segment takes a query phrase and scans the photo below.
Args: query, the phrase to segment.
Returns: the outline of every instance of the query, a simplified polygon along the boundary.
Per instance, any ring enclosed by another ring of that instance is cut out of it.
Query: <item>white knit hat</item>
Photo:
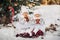
[[[34,12],[34,16],[36,14],[40,14],[38,10],[35,10]]]
[[[27,10],[25,6],[24,5],[21,9],[21,14],[24,14],[22,13],[27,12],[28,14],[28,8]]]

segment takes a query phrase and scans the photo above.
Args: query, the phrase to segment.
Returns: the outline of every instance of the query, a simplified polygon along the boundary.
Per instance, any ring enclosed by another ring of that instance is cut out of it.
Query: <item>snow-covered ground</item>
[[[44,36],[44,39],[41,39],[41,37],[35,38],[28,38],[16,37],[16,32],[15,31],[17,30],[12,27],[4,27],[1,25],[0,24],[1,29],[0,30],[0,40],[60,40],[60,26],[58,28],[57,26],[57,31],[52,33],[50,32],[46,32]],[[60,6],[58,5],[49,5],[51,6],[48,5],[43,7],[41,6],[39,10],[40,13],[42,13],[42,19],[43,17],[46,24],[46,26],[47,26],[52,23],[56,24],[54,23],[56,23],[60,25],[60,22],[60,21],[57,21],[57,19],[60,19]],[[40,12],[40,11],[41,11],[42,12]],[[15,21],[15,23],[16,23],[16,22]]]
[[[60,40],[60,28],[59,26],[59,30],[53,33],[47,32],[45,36],[44,35],[44,39],[41,39],[41,37],[35,38],[25,38],[19,37],[15,37],[15,32],[14,31],[15,29],[11,27],[12,28],[4,28],[0,29],[0,40]]]

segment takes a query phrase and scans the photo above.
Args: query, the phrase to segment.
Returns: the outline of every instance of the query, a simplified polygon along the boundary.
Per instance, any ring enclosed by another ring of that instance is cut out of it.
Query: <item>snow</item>
[[[41,39],[41,36],[37,38],[25,38],[19,37],[15,37],[16,33],[16,31],[19,31],[17,30],[12,27],[4,27],[1,25],[0,24],[1,29],[0,30],[0,40],[60,40],[60,26],[58,28],[57,26],[57,31],[52,33],[53,32],[46,32],[44,36],[44,39]],[[45,25],[46,27],[52,23],[55,24],[56,23],[60,25],[60,20],[59,22],[57,19],[60,19],[60,6],[58,5],[49,5],[51,6],[48,5],[46,6],[39,6],[41,7],[37,10],[40,10],[37,12],[42,14],[42,18],[44,19],[45,23]],[[14,22],[16,26],[17,23],[18,22]]]

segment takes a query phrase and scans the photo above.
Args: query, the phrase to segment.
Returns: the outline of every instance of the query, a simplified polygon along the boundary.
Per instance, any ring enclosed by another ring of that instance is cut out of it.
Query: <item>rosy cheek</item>
[[[27,22],[29,21],[29,18],[28,17],[24,17]]]
[[[40,24],[40,19],[36,19],[36,24]]]

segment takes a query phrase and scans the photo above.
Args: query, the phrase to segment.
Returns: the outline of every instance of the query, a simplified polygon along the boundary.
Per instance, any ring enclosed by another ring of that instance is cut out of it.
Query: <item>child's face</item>
[[[23,15],[26,21],[28,22],[29,21],[28,14],[27,12],[24,12]]]
[[[36,14],[34,15],[36,19],[34,20],[36,20],[36,24],[40,24],[40,14]]]

